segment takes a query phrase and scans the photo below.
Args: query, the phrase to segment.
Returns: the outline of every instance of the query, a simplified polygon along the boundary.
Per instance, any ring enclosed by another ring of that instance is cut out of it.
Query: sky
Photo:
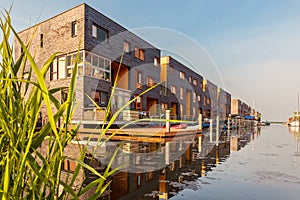
[[[297,93],[300,88],[300,1],[296,0],[193,0],[186,1],[174,0],[160,0],[145,1],[137,0],[123,1],[111,0],[107,1],[93,0],[82,1],[76,0],[46,0],[15,0],[11,12],[12,21],[16,30],[20,31],[36,23],[51,17],[84,2],[88,4],[126,28],[131,30],[159,48],[183,57],[191,65],[196,66],[202,75],[231,93],[232,98],[238,98],[262,113],[265,120],[286,121],[297,108]],[[12,1],[1,0],[0,6],[8,9]]]

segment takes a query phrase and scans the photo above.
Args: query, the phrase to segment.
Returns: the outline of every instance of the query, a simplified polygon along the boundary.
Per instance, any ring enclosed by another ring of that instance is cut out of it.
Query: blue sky
[[[162,43],[161,39],[139,29],[146,27],[156,27],[182,34],[182,36],[189,39],[205,49],[213,60],[217,67],[224,83],[224,88],[231,93],[234,98],[239,98],[250,105],[255,104],[256,109],[262,112],[264,119],[275,120],[286,120],[296,108],[297,92],[300,88],[300,25],[300,1],[294,0],[278,0],[274,1],[268,0],[191,0],[187,1],[171,0],[160,1],[156,0],[149,1],[133,0],[127,1],[105,0],[83,1],[74,0],[70,1],[53,0],[49,1],[43,0],[15,0],[12,12],[12,17],[15,28],[21,30],[27,27],[73,7],[84,2],[116,21],[128,29],[137,30],[137,34],[165,49],[169,49],[168,43]],[[195,60],[197,55],[193,56],[195,53],[193,48],[182,47],[182,52],[186,53],[186,57],[191,63],[200,64]],[[211,71],[217,71],[211,67],[210,71],[202,71],[202,75],[206,76],[214,82],[220,84],[220,78],[215,74],[209,75]],[[12,1],[1,1],[0,6],[8,8]]]

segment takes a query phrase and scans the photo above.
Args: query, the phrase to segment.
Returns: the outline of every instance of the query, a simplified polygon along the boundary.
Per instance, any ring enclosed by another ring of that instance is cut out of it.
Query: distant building
[[[231,114],[236,115],[238,115],[242,116],[242,104],[241,100],[237,99],[231,99]]]

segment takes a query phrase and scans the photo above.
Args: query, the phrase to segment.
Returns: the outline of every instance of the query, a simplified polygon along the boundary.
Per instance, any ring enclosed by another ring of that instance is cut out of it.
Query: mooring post
[[[199,114],[198,119],[198,129],[201,130],[202,130],[202,114]]]
[[[216,119],[216,142],[218,146],[219,134],[219,116],[217,116]]]
[[[166,142],[165,145],[165,164],[170,164],[170,142]]]
[[[198,138],[198,152],[200,153],[202,150],[202,133]]]
[[[170,116],[171,110],[166,110],[166,132],[170,132]]]
[[[212,142],[212,138],[213,126],[213,121],[214,120],[210,119],[210,142]]]

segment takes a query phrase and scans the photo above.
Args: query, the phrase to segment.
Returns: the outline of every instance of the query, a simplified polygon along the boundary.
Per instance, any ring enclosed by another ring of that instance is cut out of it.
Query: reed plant
[[[13,27],[11,21],[9,11],[2,11],[0,19],[1,36],[0,47],[0,176],[1,180],[0,185],[0,199],[79,199],[84,197],[91,199],[95,199],[101,195],[109,185],[108,177],[118,170],[110,167],[112,160],[101,174],[90,165],[91,162],[87,163],[85,158],[93,156],[87,150],[87,146],[75,145],[78,157],[69,157],[64,153],[67,148],[76,135],[79,125],[75,126],[70,126],[71,121],[74,109],[74,89],[76,84],[77,62],[76,62],[68,91],[67,101],[62,102],[57,98],[55,94],[61,91],[62,88],[48,88],[45,78],[51,64],[57,54],[55,53],[41,66],[37,65],[29,50],[30,43],[26,44],[22,41]],[[13,45],[9,42],[12,35],[20,44],[23,51],[19,58],[14,58],[13,53]],[[39,118],[42,106],[46,107],[48,120],[41,129],[37,129],[37,122]],[[71,172],[62,170],[64,164],[67,159],[75,162],[76,166],[75,170]],[[86,180],[86,171],[93,174],[96,178],[87,184]],[[29,66],[30,71],[25,76],[25,66]],[[62,122],[60,127],[56,127],[60,119]],[[77,187],[73,187],[78,180],[80,181]],[[88,197],[86,194],[92,190],[92,194]]]

